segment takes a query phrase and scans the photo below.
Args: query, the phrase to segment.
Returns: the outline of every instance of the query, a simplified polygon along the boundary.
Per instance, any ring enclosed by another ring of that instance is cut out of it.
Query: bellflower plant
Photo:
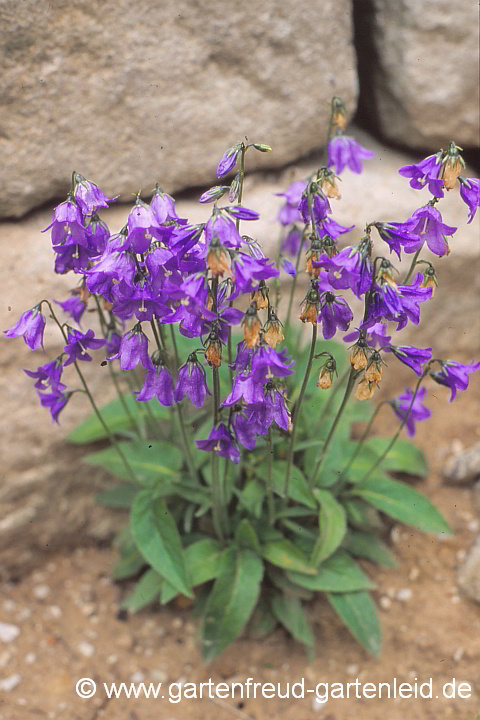
[[[373,219],[356,239],[343,239],[355,230],[332,219],[340,194],[338,175],[347,167],[357,174],[374,154],[344,134],[348,119],[343,101],[333,97],[323,165],[310,176],[296,181],[283,193],[278,218],[282,231],[274,259],[267,258],[254,236],[260,208],[251,208],[243,199],[246,153],[271,151],[265,144],[238,142],[226,151],[216,167],[217,177],[226,179],[200,196],[206,219],[197,225],[178,215],[175,200],[157,185],[150,203],[137,197],[120,232],[112,233],[96,211],[112,202],[97,186],[74,171],[69,197],[54,209],[51,231],[55,273],[74,273],[77,281],[69,299],[55,301],[73,324],[92,322],[85,331],[62,322],[46,298],[25,312],[5,336],[23,338],[32,351],[42,348],[47,319],[57,326],[62,338],[63,352],[27,372],[43,406],[56,424],[75,392],[87,394],[94,413],[68,437],[77,445],[107,440],[111,445],[86,456],[85,462],[102,468],[122,481],[99,496],[99,503],[131,509],[129,531],[121,535],[116,579],[140,578],[122,605],[133,613],[154,602],[167,603],[182,595],[203,609],[202,653],[210,661],[243,633],[269,634],[279,623],[312,653],[316,642],[304,606],[321,591],[355,637],[375,656],[381,651],[381,628],[370,591],[375,586],[356,559],[393,565],[393,554],[377,535],[389,517],[431,533],[450,532],[446,521],[427,499],[410,486],[388,475],[390,471],[424,476],[427,470],[423,454],[399,436],[404,428],[411,438],[417,422],[429,418],[424,383],[429,379],[450,389],[452,401],[480,365],[433,357],[432,348],[413,347],[397,336],[409,322],[420,324],[423,304],[431,302],[437,282],[433,264],[419,257],[425,245],[440,257],[448,254],[447,241],[457,230],[445,223],[436,205],[458,182],[472,222],[478,203],[478,180],[462,177],[463,160],[456,145],[400,171],[417,190],[427,185],[434,197],[408,219]],[[399,361],[417,376],[417,383],[395,399],[370,406],[384,375],[395,371]],[[118,397],[104,407],[90,389],[86,374],[95,369],[94,354]],[[393,438],[370,436],[375,416],[388,403],[400,422]],[[409,269],[400,279],[385,254],[393,250],[398,257],[413,253]],[[383,243],[384,254],[374,256],[373,230]],[[305,298],[298,309],[296,297],[301,285]],[[358,422],[364,422],[363,434],[358,438]]]

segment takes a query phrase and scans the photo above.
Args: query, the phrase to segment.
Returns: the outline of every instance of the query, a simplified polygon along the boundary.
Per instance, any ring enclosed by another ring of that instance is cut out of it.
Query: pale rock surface
[[[478,4],[472,0],[421,0],[373,0],[372,26],[370,30],[373,46],[370,50],[372,76],[368,84],[378,111],[377,121],[385,137],[406,146],[429,148],[434,152],[452,140],[462,147],[479,146],[479,85],[478,81],[479,41]],[[368,52],[368,47],[364,46],[363,53]]]
[[[112,484],[105,472],[80,464],[86,449],[66,444],[66,435],[91,412],[85,395],[76,394],[60,416],[60,427],[53,424],[47,411],[40,406],[31,379],[23,374],[22,367],[33,369],[58,355],[62,349],[59,334],[49,320],[45,335],[45,352],[31,353],[21,339],[9,340],[0,336],[0,392],[1,398],[0,437],[4,438],[0,492],[0,562],[5,575],[21,573],[38,562],[39,557],[62,546],[108,540],[124,523],[125,514],[94,505],[94,493]],[[449,258],[440,259],[428,252],[424,255],[437,266],[440,283],[434,302],[424,304],[421,315],[428,320],[417,339],[417,328],[413,327],[402,333],[402,340],[424,347],[434,345],[436,355],[451,355],[464,362],[471,362],[480,336],[480,318],[478,312],[478,218],[467,226],[467,209],[456,190],[452,190],[439,205],[446,224],[460,227],[451,242],[452,253]],[[48,233],[41,235],[40,231],[50,223],[51,211],[42,210],[21,221],[1,223],[3,267],[0,329],[10,328],[22,313],[43,298],[65,299],[77,282],[73,275],[57,276],[52,273],[53,259]],[[340,201],[332,201],[333,218],[346,225],[356,224],[356,228],[342,241],[341,245],[353,244],[361,238],[365,224],[374,221],[403,221],[429,197],[427,191],[415,191],[397,172],[399,167],[415,160],[417,156],[402,154],[388,149],[353,128],[351,132],[365,146],[376,151],[376,157],[366,163],[364,174],[357,176],[347,170],[342,176]],[[280,229],[274,218],[283,201],[274,194],[281,192],[294,180],[307,177],[322,161],[320,156],[279,173],[271,172],[248,175],[248,155],[245,205],[262,213],[260,221],[242,224],[242,230],[258,239],[270,255],[274,253]],[[92,363],[84,363],[86,375],[102,404],[115,397],[106,378],[107,369],[99,366],[105,355],[98,350]],[[198,204],[200,189],[177,202],[179,213],[194,222],[205,222],[213,207]],[[123,227],[131,206],[118,205],[101,214],[113,232]],[[303,280],[298,283],[298,304],[306,292]],[[66,381],[76,388],[75,372],[71,369]],[[448,392],[442,396],[446,413]],[[286,287],[283,293],[285,303],[289,293]],[[90,318],[86,318],[83,328],[89,327]]]
[[[127,201],[132,191],[154,187],[158,179],[172,191],[214,181],[216,164],[227,148],[244,138],[276,147],[268,161],[273,168],[292,161],[323,145],[331,95],[340,95],[354,113],[357,93],[356,55],[352,46],[352,20],[349,0],[298,1],[266,0],[260,2],[219,3],[214,0],[165,0],[161,3],[148,0],[107,0],[98,4],[88,0],[1,0],[0,33],[0,148],[3,169],[0,190],[0,217],[16,217],[69,190],[69,171],[75,169],[98,183],[108,195],[121,193]],[[265,167],[265,157],[257,157],[257,164]]]
[[[471,599],[480,604],[480,536],[478,536],[474,544],[468,553],[465,562],[458,568],[458,584],[462,591]]]

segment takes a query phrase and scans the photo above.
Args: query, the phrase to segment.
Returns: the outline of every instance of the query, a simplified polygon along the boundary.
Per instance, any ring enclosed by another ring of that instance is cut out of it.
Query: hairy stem
[[[295,405],[292,421],[292,431],[288,453],[287,466],[284,488],[284,502],[287,502],[290,483],[291,479],[294,449],[295,440],[300,416],[300,412],[308,383],[314,358],[317,336],[317,324],[312,324],[312,337],[309,357],[298,401]]]
[[[357,376],[357,372],[352,366],[344,396],[344,397],[325,442],[325,443],[320,453],[313,472],[309,479],[309,486],[311,490],[315,485],[316,480],[325,460],[330,446],[341,418],[345,409],[354,386],[355,380]]]

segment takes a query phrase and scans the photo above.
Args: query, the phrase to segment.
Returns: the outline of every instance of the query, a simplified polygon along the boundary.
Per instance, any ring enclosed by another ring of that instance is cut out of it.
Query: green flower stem
[[[417,263],[417,260],[422,248],[419,248],[414,255],[408,272],[403,282],[404,285],[406,285],[411,277],[414,271],[415,267]]]
[[[333,439],[340,420],[346,407],[357,377],[357,372],[352,366],[349,376],[348,381],[343,400],[338,411],[320,454],[313,472],[309,480],[309,486],[311,490],[315,485],[316,480],[325,460],[331,443]]]
[[[278,270],[280,266],[281,252],[285,236],[284,226],[282,225],[280,229],[279,239],[278,239],[275,265]],[[281,285],[279,277],[274,279],[274,283],[276,295],[275,302],[275,308],[278,308],[280,301],[280,295]]]
[[[268,433],[268,465],[267,488],[267,496],[268,510],[269,524],[273,527],[275,523],[275,505],[273,493],[273,484],[272,480],[273,468],[273,454],[272,431],[270,426]]]
[[[397,431],[391,440],[391,441],[380,457],[375,462],[360,481],[360,484],[366,481],[387,456],[395,444],[412,411],[413,405],[419,389],[422,382],[429,372],[430,365],[435,361],[430,361],[427,365],[422,375],[419,379],[417,383],[408,409]]]
[[[348,462],[342,470],[340,474],[339,479],[340,480],[346,475],[351,466],[355,460],[359,452],[370,432],[372,426],[380,410],[384,405],[389,404],[389,401],[382,401],[377,405],[371,418],[366,427],[364,432],[362,436],[358,442],[354,452],[350,458]]]
[[[176,404],[175,406],[178,416],[180,428],[187,464],[191,478],[193,479],[197,479],[197,474],[195,466],[188,441],[183,414],[183,410],[180,404]],[[165,351],[165,343],[163,337],[163,343],[152,319],[151,324],[152,330],[156,340],[158,349]],[[178,352],[176,358],[178,363]],[[169,327],[173,330],[172,326]],[[175,351],[176,349],[176,343],[175,345]],[[172,336],[174,337],[172,331]]]
[[[215,531],[220,540],[224,540],[224,531],[226,515],[225,511],[224,496],[223,488],[219,473],[219,458],[215,450],[212,453],[212,517]],[[217,426],[219,419],[220,391],[219,371],[218,367],[212,366],[212,372],[213,382],[214,426]],[[212,283],[213,313],[217,312],[218,277],[213,277]]]
[[[323,422],[328,416],[332,407],[334,400],[344,383],[350,375],[350,369],[347,369],[344,373],[336,383],[319,417],[315,426],[314,435],[318,431]]]
[[[317,324],[312,324],[312,338],[309,357],[298,401],[295,405],[292,421],[292,431],[288,453],[287,466],[284,487],[284,501],[286,505],[288,499],[288,495],[291,478],[295,440],[300,416],[300,411],[306,391],[310,375],[314,357],[317,337]]]
[[[141,434],[137,418],[134,417],[125,399],[124,394],[121,389],[117,376],[110,362],[108,362],[108,368],[111,379],[114,385],[119,399],[126,414],[130,421],[131,425],[135,428],[138,435],[140,436]],[[103,335],[107,339],[108,329],[105,318],[98,296],[94,294],[94,297],[98,312]]]
[[[88,397],[95,414],[105,431],[112,445],[121,459],[131,478],[137,484],[139,481],[134,471],[111,430],[106,423],[89,389],[83,374],[79,366],[77,361],[74,361],[74,366],[85,391],[85,392]],[[49,308],[52,318],[59,328],[66,343],[68,342],[68,338],[62,325],[57,318],[49,301],[43,300]]]

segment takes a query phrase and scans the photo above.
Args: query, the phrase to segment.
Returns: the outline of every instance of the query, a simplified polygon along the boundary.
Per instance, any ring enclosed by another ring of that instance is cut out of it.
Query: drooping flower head
[[[307,181],[294,181],[284,193],[277,193],[277,195],[285,198],[285,203],[279,211],[277,215],[277,219],[283,226],[287,226],[296,222],[300,222],[302,218],[299,208],[299,205],[307,185]],[[296,254],[294,251],[292,254]]]
[[[81,210],[84,215],[91,215],[100,207],[108,207],[108,203],[112,202],[116,198],[108,198],[95,183],[87,180],[80,173],[74,172],[73,177],[75,188],[74,192],[75,198]]]
[[[476,211],[480,204],[480,180],[475,178],[465,178],[461,176],[459,177],[460,185],[460,195],[462,199],[467,205],[469,210],[468,217],[468,223],[471,223],[475,217]]]
[[[46,321],[45,317],[41,312],[40,304],[25,312],[11,329],[4,331],[5,337],[12,338],[23,336],[25,342],[33,351],[41,347],[43,350],[43,337]]]
[[[46,407],[50,410],[53,421],[58,424],[59,422],[58,418],[60,413],[64,408],[68,402],[72,394],[71,392],[65,392],[65,386],[61,384],[53,387],[51,393],[38,392],[42,407]]]
[[[374,157],[375,153],[363,147],[354,138],[338,134],[328,142],[328,167],[335,167],[336,174],[340,175],[343,171],[346,166],[352,171],[359,174],[363,171],[363,160]]]
[[[60,305],[63,311],[71,316],[75,322],[79,323],[84,313],[86,308],[86,304],[79,296],[74,296],[63,302],[54,300],[56,304]]]
[[[417,393],[412,403],[414,391],[410,388],[406,388],[405,392],[390,402],[390,404],[398,418],[403,422],[406,417],[406,431],[411,438],[416,434],[415,422],[426,420],[430,418],[432,414],[431,410],[424,406],[424,402],[427,392],[426,388],[420,388]]]
[[[64,364],[65,367],[77,361],[92,361],[92,357],[88,354],[87,349],[98,349],[106,344],[106,339],[97,339],[93,330],[89,329],[85,334],[81,331],[68,327],[68,341],[64,348],[64,352],[69,356]]]
[[[198,448],[205,451],[210,452],[214,451],[219,455],[228,459],[235,463],[240,463],[240,451],[233,437],[227,427],[224,423],[220,423],[213,427],[207,440],[197,440],[196,443]]]
[[[168,407],[172,406],[174,401],[173,390],[173,382],[172,377],[168,369],[162,361],[156,362],[155,355],[152,362],[152,367],[147,371],[142,391],[135,393],[138,401],[148,401],[155,398],[163,405]]]
[[[318,316],[318,322],[322,323],[323,338],[330,339],[336,334],[337,328],[343,331],[347,330],[353,318],[353,314],[345,299],[328,292],[322,295],[322,300]]]
[[[242,148],[242,144],[237,144],[226,151],[217,166],[216,174],[218,178],[220,178],[227,174],[236,166],[237,158]]]
[[[469,381],[468,375],[480,369],[480,362],[474,362],[470,364],[465,364],[455,361],[442,362],[442,369],[438,372],[430,373],[430,376],[438,383],[447,387],[451,390],[450,403],[456,398],[457,389],[463,391],[467,389]]]
[[[406,253],[414,253],[421,249],[426,241],[430,250],[440,257],[448,255],[450,251],[446,236],[452,236],[458,229],[447,225],[442,222],[442,217],[439,211],[430,204],[415,211],[410,220],[415,220],[417,224],[412,227],[412,234],[420,236],[418,241],[405,243],[404,249]]]
[[[196,353],[192,353],[188,358],[186,363],[179,368],[177,382],[174,394],[175,401],[179,402],[187,395],[193,404],[197,407],[203,407],[207,394],[212,395],[208,388],[205,368],[201,365],[197,359]]]
[[[384,347],[385,352],[391,352],[403,363],[413,369],[415,373],[420,377],[423,373],[423,366],[432,359],[432,348],[427,348],[423,349],[405,345],[401,346],[391,345],[393,346]]]

